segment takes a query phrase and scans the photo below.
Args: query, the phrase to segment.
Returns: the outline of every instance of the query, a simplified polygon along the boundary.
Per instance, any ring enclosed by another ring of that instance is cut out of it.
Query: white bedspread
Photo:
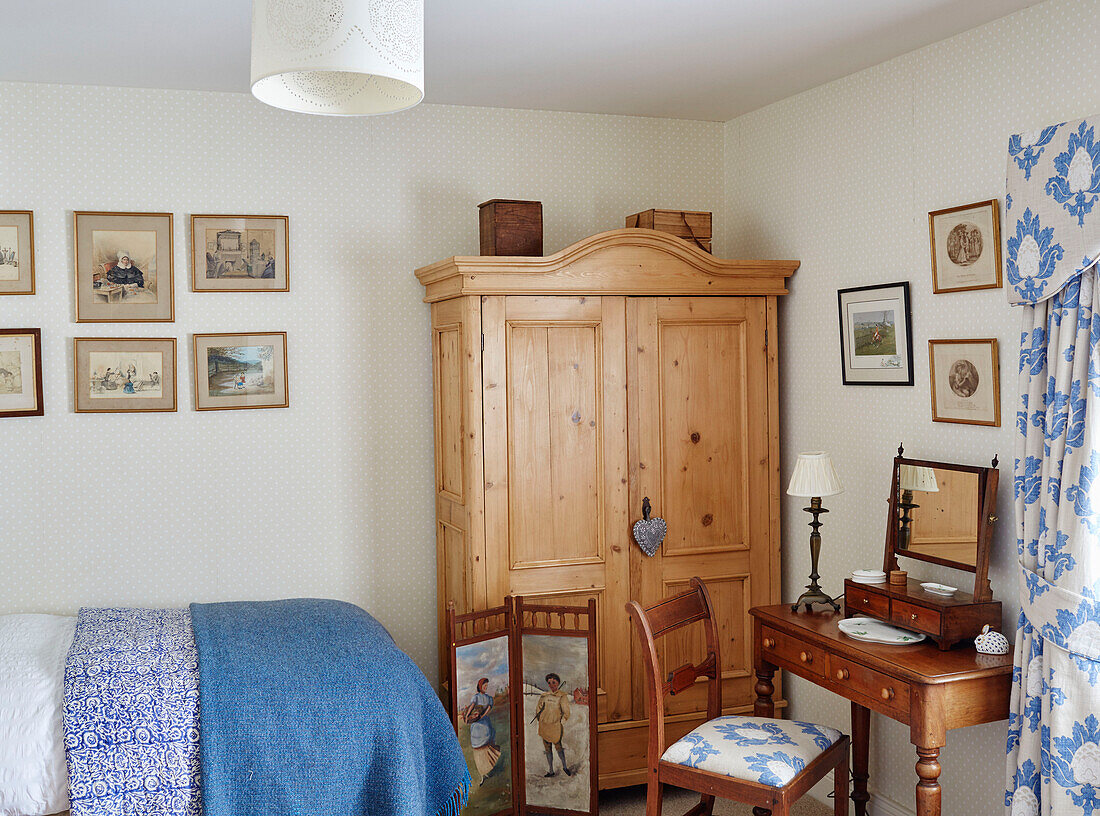
[[[0,816],[40,816],[68,809],[68,789],[62,720],[66,655],[73,638],[76,618],[45,615],[0,615]]]

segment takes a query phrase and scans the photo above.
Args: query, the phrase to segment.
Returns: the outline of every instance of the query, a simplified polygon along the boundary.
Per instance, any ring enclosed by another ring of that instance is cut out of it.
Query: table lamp
[[[914,491],[927,492],[938,492],[939,488],[933,468],[925,466],[909,465],[899,465],[899,487],[901,494],[899,505],[902,509],[901,523],[896,550],[904,550],[909,548],[911,532],[910,525],[912,521],[911,510],[920,506],[912,502]]]
[[[819,516],[829,511],[820,504],[823,497],[839,494],[843,489],[829,453],[824,452],[808,452],[799,454],[787,491],[787,495],[811,498],[810,506],[803,509],[812,514],[810,544],[812,566],[807,589],[792,606],[792,611],[797,611],[799,606],[804,604],[807,611],[811,611],[814,603],[823,603],[832,606],[835,612],[839,612],[839,606],[830,596],[823,592],[819,584],[818,563],[821,545]]]

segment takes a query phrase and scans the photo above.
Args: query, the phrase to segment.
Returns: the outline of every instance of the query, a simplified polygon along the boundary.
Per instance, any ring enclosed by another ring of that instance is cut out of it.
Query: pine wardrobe
[[[417,270],[431,308],[433,364],[440,666],[449,666],[445,611],[452,600],[460,613],[499,606],[506,594],[523,594],[528,600],[580,605],[594,598],[598,608],[598,699],[600,788],[643,783],[647,734],[643,668],[624,605],[633,598],[646,605],[685,588],[693,575],[706,580],[720,621],[724,704],[729,712],[751,712],[754,698],[750,606],[780,602],[777,302],[798,262],[721,260],[674,236],[644,228],[603,232],[547,257],[454,257]],[[706,708],[704,684],[671,698],[670,741],[699,724]],[[648,557],[634,542],[631,531],[647,496],[669,531],[656,556]],[[703,657],[703,632],[693,624],[660,655],[666,671]]]

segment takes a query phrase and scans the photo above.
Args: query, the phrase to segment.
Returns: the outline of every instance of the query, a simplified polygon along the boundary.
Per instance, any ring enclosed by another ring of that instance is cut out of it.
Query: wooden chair
[[[626,605],[639,635],[648,677],[649,730],[646,816],[661,815],[663,784],[669,784],[699,792],[702,798],[685,816],[711,816],[716,796],[754,806],[754,816],[789,816],[791,806],[831,770],[834,774],[834,816],[848,815],[849,737],[829,727],[784,720],[722,715],[720,654],[717,629],[707,588],[699,578],[691,578],[691,589],[644,609],[635,600]],[[707,721],[670,746],[666,745],[664,695],[675,695],[692,687],[700,676],[708,678]],[[661,682],[656,640],[697,621],[703,621],[708,654],[700,664],[686,664],[668,673],[667,681]]]

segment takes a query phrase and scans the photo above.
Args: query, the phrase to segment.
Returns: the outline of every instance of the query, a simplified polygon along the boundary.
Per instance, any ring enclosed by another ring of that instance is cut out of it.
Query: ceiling
[[[426,101],[432,103],[624,114],[722,121],[1036,4],[1035,0],[426,0]],[[248,92],[250,0],[5,0],[4,43],[0,51],[0,80]]]

